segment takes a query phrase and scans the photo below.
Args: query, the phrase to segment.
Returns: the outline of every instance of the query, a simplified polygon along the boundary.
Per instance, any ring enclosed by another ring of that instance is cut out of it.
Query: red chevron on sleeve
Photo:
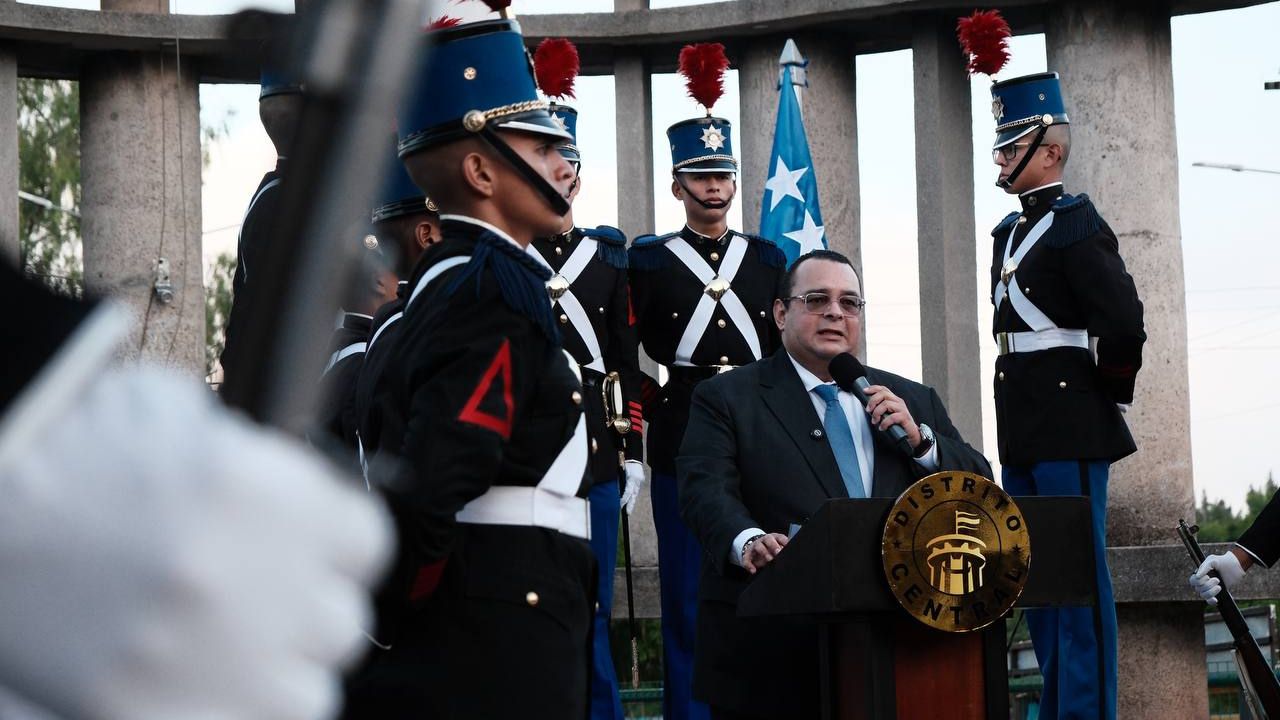
[[[514,416],[512,369],[509,340],[504,340],[489,367],[484,373],[458,417],[459,421],[475,425],[498,433],[504,440],[509,439]],[[500,389],[494,385],[501,373]],[[499,409],[499,413],[491,412]]]

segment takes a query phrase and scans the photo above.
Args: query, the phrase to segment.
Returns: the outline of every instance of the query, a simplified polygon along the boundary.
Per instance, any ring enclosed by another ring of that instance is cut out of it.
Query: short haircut
[[[283,156],[288,155],[299,123],[303,102],[302,95],[293,93],[268,96],[259,100],[259,116],[265,131],[275,147],[278,155]]]
[[[1057,144],[1062,148],[1061,153],[1061,159],[1059,165],[1065,166],[1069,158],[1071,146],[1071,132],[1069,124],[1061,123],[1049,126],[1046,130],[1045,136],[1043,142],[1047,144]]]
[[[785,273],[781,281],[780,293],[782,298],[791,297],[795,289],[794,284],[796,274],[800,266],[809,261],[819,260],[843,264],[853,270],[861,285],[860,275],[849,258],[843,254],[835,251],[824,249],[819,249],[800,256]]]

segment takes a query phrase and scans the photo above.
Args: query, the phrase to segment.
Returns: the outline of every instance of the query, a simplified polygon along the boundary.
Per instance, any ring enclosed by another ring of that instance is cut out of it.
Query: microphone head
[[[866,372],[865,368],[855,356],[846,352],[836,356],[830,361],[828,369],[834,381],[843,389],[849,392],[853,391],[857,379],[865,376]]]

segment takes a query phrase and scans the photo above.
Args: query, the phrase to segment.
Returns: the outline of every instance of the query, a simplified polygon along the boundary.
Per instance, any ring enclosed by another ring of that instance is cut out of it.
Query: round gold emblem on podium
[[[1005,615],[1021,594],[1027,580],[1030,561],[1029,535],[1023,515],[1011,497],[993,481],[976,474],[964,472],[939,472],[917,481],[895,501],[886,522],[882,542],[883,567],[891,592],[909,615],[932,628],[949,632],[967,632],[982,629]]]

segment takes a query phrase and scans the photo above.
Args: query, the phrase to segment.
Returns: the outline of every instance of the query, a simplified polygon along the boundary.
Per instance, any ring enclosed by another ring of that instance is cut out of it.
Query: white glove
[[[81,719],[311,719],[333,714],[340,699],[339,669],[367,644],[361,633],[372,617],[367,589],[389,554],[391,537],[386,513],[364,492],[344,487],[329,466],[292,439],[252,424],[223,409],[200,383],[151,368],[106,371],[75,405],[0,468],[0,684],[59,716]]]
[[[633,511],[645,481],[644,465],[640,462],[635,460],[626,460],[623,465],[625,477],[625,486],[620,499],[620,504],[629,516]]]
[[[1233,552],[1229,551],[1223,554],[1208,556],[1188,581],[1205,602],[1214,606],[1218,603],[1217,596],[1224,586],[1228,589],[1244,577],[1246,572]],[[1212,578],[1209,574],[1212,570],[1218,575]]]

